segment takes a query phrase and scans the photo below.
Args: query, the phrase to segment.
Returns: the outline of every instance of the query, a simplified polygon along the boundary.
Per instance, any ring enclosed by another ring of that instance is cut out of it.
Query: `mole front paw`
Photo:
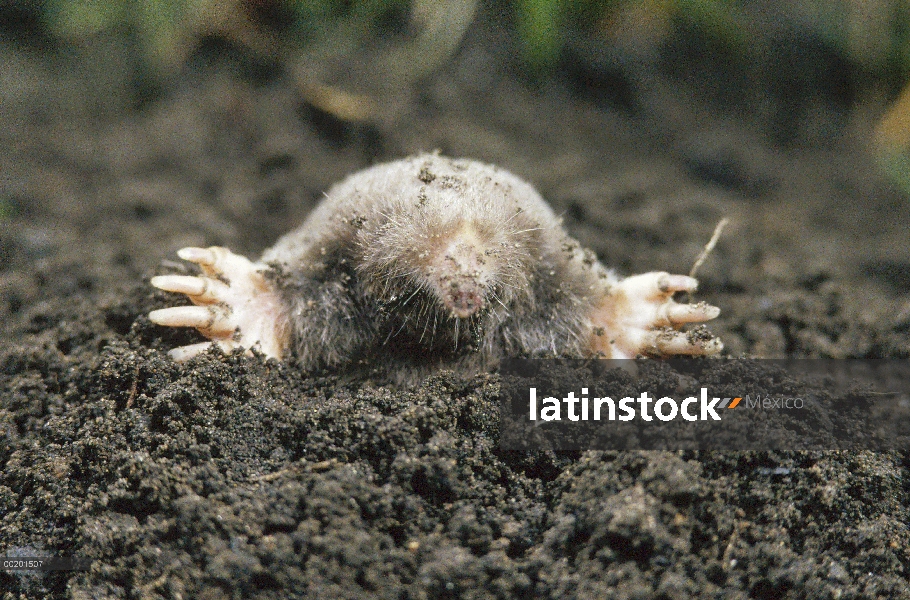
[[[703,327],[688,331],[679,331],[680,327],[687,323],[702,323],[716,318],[720,312],[718,308],[702,302],[694,304],[679,304],[671,298],[675,292],[694,292],[698,282],[694,278],[682,275],[673,275],[663,272],[652,272],[627,278],[614,285],[591,315],[593,330],[591,348],[592,354],[610,358],[633,358],[640,355],[708,355],[718,353],[724,345]]]
[[[287,333],[279,298],[263,274],[266,266],[254,263],[221,247],[199,248],[190,247],[177,251],[180,258],[198,264],[202,272],[200,276],[165,275],[153,277],[150,282],[154,287],[167,291],[185,294],[196,306],[184,306],[156,310],[149,313],[150,320],[159,325],[175,327],[195,327],[210,341],[176,348],[168,353],[175,361],[185,361],[203,352],[216,343],[225,352],[238,348],[250,349],[255,347],[266,356],[281,359],[287,344]]]

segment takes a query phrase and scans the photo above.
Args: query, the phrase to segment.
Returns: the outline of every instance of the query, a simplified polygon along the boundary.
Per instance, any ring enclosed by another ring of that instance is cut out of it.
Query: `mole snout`
[[[482,308],[484,304],[483,297],[474,282],[469,280],[461,280],[450,283],[451,289],[443,298],[443,303],[453,316],[460,318],[467,318],[474,314]]]
[[[443,243],[441,249],[430,265],[430,279],[434,285],[437,295],[448,312],[458,318],[466,318],[475,314],[485,306],[485,291],[489,269],[487,263],[488,257],[484,255],[484,247],[475,230],[468,225],[460,229]]]

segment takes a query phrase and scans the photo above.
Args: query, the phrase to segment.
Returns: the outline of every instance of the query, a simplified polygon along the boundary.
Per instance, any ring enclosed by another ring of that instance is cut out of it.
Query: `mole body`
[[[172,358],[184,361],[216,344],[225,350],[256,348],[268,357],[295,360],[304,369],[363,361],[393,361],[418,364],[492,363],[504,356],[629,358],[641,355],[712,354],[722,349],[719,341],[704,330],[679,331],[680,325],[712,320],[720,310],[705,304],[679,304],[672,299],[674,292],[695,290],[697,283],[692,277],[656,272],[621,279],[565,233],[557,217],[531,185],[505,170],[470,160],[451,159],[433,154],[417,156],[368,168],[337,184],[300,227],[284,236],[255,263],[224,248],[184,248],[178,256],[201,266],[200,277],[169,275],[152,278],[154,287],[187,295],[195,305],[151,311],[150,320],[165,326],[194,326],[210,341],[171,350]]]

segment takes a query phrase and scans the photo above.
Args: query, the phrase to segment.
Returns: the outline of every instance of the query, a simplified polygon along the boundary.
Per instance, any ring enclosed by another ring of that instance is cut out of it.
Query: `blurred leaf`
[[[552,69],[556,64],[563,41],[562,37],[563,15],[561,4],[558,0],[516,0],[516,22],[519,38],[522,44],[523,56],[531,70],[538,73]]]
[[[745,54],[751,52],[752,36],[749,17],[743,12],[739,2],[732,0],[671,0],[668,4],[672,5],[671,10],[684,19],[694,24],[707,33],[739,54]]]
[[[133,4],[137,17],[135,24],[148,57],[157,69],[166,69],[179,67],[179,63],[187,54],[186,45],[195,32],[191,30],[193,24],[188,22],[186,2],[175,2],[163,0],[142,0]]]
[[[890,181],[896,185],[902,191],[910,197],[910,155],[905,151],[894,151],[879,156],[879,163],[883,171]]]
[[[46,9],[46,17],[49,28],[53,34],[63,38],[75,38],[89,36],[112,27],[125,20],[126,5],[120,1],[86,0],[47,0]]]
[[[12,199],[5,197],[0,197],[0,220],[4,220],[13,217],[16,213],[16,205]]]

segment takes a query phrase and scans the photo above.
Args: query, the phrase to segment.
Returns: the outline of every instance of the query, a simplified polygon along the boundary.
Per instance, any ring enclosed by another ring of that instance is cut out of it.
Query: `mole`
[[[472,160],[423,154],[361,170],[334,186],[300,226],[282,237],[256,263],[223,247],[183,248],[178,257],[199,266],[199,276],[165,275],[150,279],[155,288],[185,295],[194,305],[153,310],[148,316],[156,325],[196,328],[208,341],[175,348],[168,353],[176,361],[185,361],[211,348],[255,350],[267,357],[296,362],[303,370],[382,360],[454,366],[467,359],[486,366],[506,357],[570,357],[631,358],[643,356],[710,355],[720,351],[723,344],[702,325],[686,332],[683,325],[711,321],[721,311],[705,303],[679,303],[672,298],[676,292],[694,292],[698,282],[690,276],[653,272],[621,278],[565,232],[560,220],[532,185],[503,169]]]

